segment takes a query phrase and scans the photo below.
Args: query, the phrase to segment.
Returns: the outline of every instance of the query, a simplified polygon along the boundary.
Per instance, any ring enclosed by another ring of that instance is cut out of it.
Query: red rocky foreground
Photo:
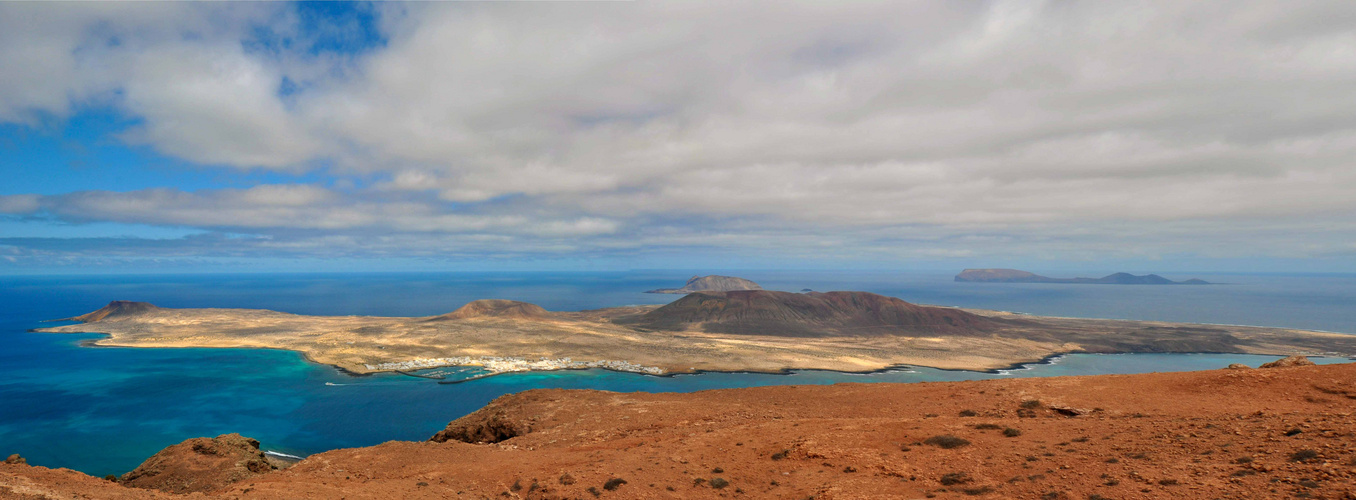
[[[173,472],[173,481],[144,485],[174,490],[177,484],[221,485],[187,497],[242,498],[984,498],[1115,499],[1148,498],[1356,498],[1356,364],[1317,366],[1292,366],[1200,372],[939,383],[769,387],[680,394],[627,394],[590,391],[536,390],[500,398],[482,410],[455,421],[428,442],[389,442],[375,447],[326,451],[281,471],[237,462],[257,459],[250,450],[231,444],[220,465],[228,471],[207,468],[205,459],[183,467],[159,460],[157,470]],[[74,472],[27,465],[14,457],[0,468],[0,498],[184,498],[181,494],[138,488]],[[178,449],[192,457],[193,444]]]

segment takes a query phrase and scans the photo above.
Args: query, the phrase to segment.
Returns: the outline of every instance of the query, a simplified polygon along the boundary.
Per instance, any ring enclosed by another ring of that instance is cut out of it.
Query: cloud
[[[47,216],[75,223],[107,222],[201,228],[225,231],[273,235],[288,230],[347,232],[360,236],[398,232],[498,235],[518,237],[571,237],[613,233],[619,229],[619,223],[605,218],[571,216],[567,214],[547,215],[531,218],[489,209],[454,209],[434,199],[422,201],[382,198],[347,195],[311,185],[294,184],[290,185],[262,185],[246,189],[222,189],[188,192],[175,189],[159,188],[128,192],[86,191],[47,196],[22,195],[0,196],[0,212],[33,217]]]
[[[130,142],[151,145],[165,154],[202,164],[270,168],[284,170],[305,170],[307,162],[325,157],[321,141],[310,134],[308,124],[289,112],[277,92],[283,77],[281,71],[247,55],[238,44],[188,44],[152,49],[137,55],[131,66],[135,76],[123,87],[123,104],[128,110],[144,119],[144,124],[123,134]]]
[[[409,253],[444,235],[477,252],[529,247],[541,252],[638,251],[643,248],[733,248],[806,256],[823,255],[826,244],[845,246],[842,259],[977,258],[1003,251],[1074,258],[1100,255],[1313,255],[1350,248],[1356,229],[1336,222],[1356,214],[1356,102],[1346,97],[1356,76],[1356,31],[1350,2],[1235,2],[1226,6],[1170,1],[1091,2],[994,1],[909,3],[451,3],[378,5],[380,43],[349,53],[319,53],[306,43],[305,16],[273,4],[88,6],[13,4],[0,6],[0,71],[21,76],[0,83],[0,121],[30,123],[43,113],[67,117],[89,102],[108,103],[139,122],[120,139],[199,164],[310,174],[316,184],[188,191],[173,188],[0,198],[0,212],[62,220],[141,223],[267,234],[269,245],[405,248]],[[362,181],[353,189],[326,189],[335,176]],[[297,43],[261,43],[260,30]],[[346,24],[318,30],[341,39]]]
[[[41,197],[34,195],[0,195],[0,213],[7,214],[27,214],[35,212],[39,210]]]

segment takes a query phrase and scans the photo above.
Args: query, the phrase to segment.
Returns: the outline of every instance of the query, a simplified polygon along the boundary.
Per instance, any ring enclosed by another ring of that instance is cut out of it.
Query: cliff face
[[[132,487],[158,490],[173,493],[206,492],[218,490],[232,483],[275,470],[259,447],[259,441],[236,434],[228,434],[212,438],[194,438],[166,448],[152,456],[138,467],[121,478],[121,483]]]
[[[715,333],[746,334],[801,337],[866,336],[908,334],[939,335],[983,335],[999,326],[999,321],[955,309],[915,305],[896,298],[865,292],[796,293],[758,290],[754,291],[710,292],[695,293],[652,311],[635,320],[633,326],[661,330],[698,330]]]
[[[705,291],[727,291],[750,290],[762,290],[761,286],[747,279],[735,277],[711,275],[702,277],[694,276],[690,278],[684,287],[676,289],[659,289],[649,291],[645,293],[684,294]]]

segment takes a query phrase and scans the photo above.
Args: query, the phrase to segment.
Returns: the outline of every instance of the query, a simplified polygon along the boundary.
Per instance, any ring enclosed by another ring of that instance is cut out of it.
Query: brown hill
[[[108,318],[128,317],[158,310],[161,308],[146,302],[125,301],[117,300],[111,302],[104,307],[95,311],[82,315],[69,318],[65,318],[58,321],[78,321],[88,323],[102,320]]]
[[[866,292],[814,292],[802,294],[767,290],[694,293],[629,321],[636,327],[659,330],[697,330],[714,333],[808,337],[897,335],[957,335],[964,336],[985,335],[1007,322],[997,319],[983,317],[957,309],[915,305],[899,299]]]
[[[545,318],[550,316],[550,312],[537,305],[518,301],[499,299],[483,299],[470,302],[454,311],[449,313],[431,318],[431,320],[448,320],[482,318],[515,318],[519,319],[538,318]]]
[[[700,277],[694,276],[688,280],[684,287],[676,289],[659,289],[649,291],[645,293],[685,294],[703,291],[726,291],[749,290],[762,290],[761,286],[754,282],[743,278],[714,275]]]
[[[120,480],[125,485],[140,488],[153,489],[174,493],[205,492],[217,490],[229,484],[275,470],[259,447],[259,441],[237,434],[229,434],[211,438],[194,438],[166,448],[152,456],[134,470],[124,475]]]

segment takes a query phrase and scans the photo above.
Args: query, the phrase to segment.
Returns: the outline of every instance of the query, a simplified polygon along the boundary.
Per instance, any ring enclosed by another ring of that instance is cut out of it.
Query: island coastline
[[[139,303],[114,303],[104,310],[70,319],[84,323],[33,329],[38,332],[103,334],[103,338],[85,340],[82,345],[105,347],[180,348],[269,348],[298,352],[309,362],[331,366],[350,376],[451,367],[481,367],[491,374],[597,368],[658,376],[707,372],[784,374],[803,369],[865,374],[909,367],[926,367],[940,370],[998,373],[1074,353],[1150,352],[1337,356],[1349,357],[1356,352],[1356,336],[1339,333],[1249,326],[1037,316],[1017,312],[903,304],[930,314],[974,322],[976,330],[906,330],[878,333],[880,327],[816,337],[714,332],[692,327],[679,330],[654,330],[639,322],[668,306],[632,306],[574,312],[550,312],[522,303],[503,301],[467,305],[478,312],[416,318],[303,316],[264,310],[204,309],[167,309]],[[783,297],[797,294],[757,291],[758,297]],[[704,293],[700,301],[726,296]],[[799,294],[817,300],[828,294]]]

